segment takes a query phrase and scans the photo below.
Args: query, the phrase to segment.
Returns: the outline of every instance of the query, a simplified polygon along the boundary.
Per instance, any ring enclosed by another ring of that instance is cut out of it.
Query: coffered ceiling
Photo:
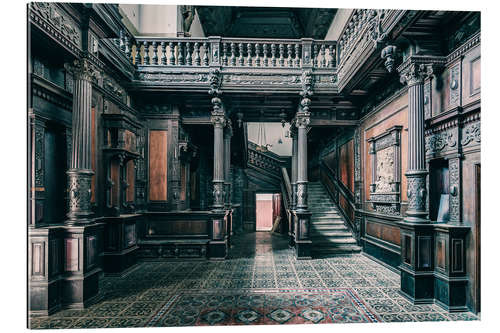
[[[290,38],[294,39],[305,38],[324,39],[330,25],[336,13],[337,9],[320,8],[289,8],[267,7],[252,7],[198,6],[197,10],[206,36],[238,37],[247,38]]]

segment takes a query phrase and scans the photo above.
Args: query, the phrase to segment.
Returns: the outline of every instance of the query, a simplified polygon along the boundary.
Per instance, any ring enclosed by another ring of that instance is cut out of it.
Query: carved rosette
[[[90,170],[72,169],[67,171],[68,177],[68,193],[69,201],[68,224],[78,223],[81,224],[90,222],[88,219],[92,214],[90,201],[91,197],[91,180],[94,172]]]
[[[434,153],[442,150],[446,147],[453,148],[458,144],[453,131],[444,131],[446,132],[437,133],[426,137],[426,144],[425,148],[426,152]]]
[[[470,143],[474,141],[475,143],[480,144],[481,142],[481,137],[480,122],[476,122],[476,123],[467,124],[464,128],[463,130],[461,144],[463,146],[469,145]]]

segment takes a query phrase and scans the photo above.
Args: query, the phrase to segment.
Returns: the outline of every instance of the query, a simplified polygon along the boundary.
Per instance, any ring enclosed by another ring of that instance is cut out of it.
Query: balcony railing
[[[336,68],[336,41],[328,41],[308,39],[258,39],[213,37],[203,38],[182,38],[142,37],[130,38],[126,36],[122,36],[115,42],[135,66],[201,67],[217,66],[226,67],[281,68]]]

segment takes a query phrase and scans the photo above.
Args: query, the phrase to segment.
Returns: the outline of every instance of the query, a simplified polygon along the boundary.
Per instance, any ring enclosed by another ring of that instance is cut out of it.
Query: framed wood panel
[[[149,201],[167,201],[167,130],[150,130],[149,133]]]

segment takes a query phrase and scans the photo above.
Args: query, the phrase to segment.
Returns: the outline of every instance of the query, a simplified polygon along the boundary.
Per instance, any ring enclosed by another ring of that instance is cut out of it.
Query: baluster
[[[166,51],[166,44],[165,42],[161,42],[160,44],[161,54],[162,52],[160,61],[162,65],[166,65],[167,64]]]
[[[293,67],[293,57],[292,59],[293,45],[291,44],[287,44],[287,56],[288,54],[287,61],[288,67]]]
[[[130,59],[131,55],[131,53],[130,38],[127,36],[125,36],[125,51],[124,51],[127,58]]]
[[[150,64],[149,49],[149,45],[147,41],[145,41],[143,42],[144,48],[144,65],[148,65]]]
[[[157,42],[155,41],[154,40],[152,44],[153,50],[152,64],[157,65],[158,65],[158,59],[157,46]]]
[[[234,42],[231,42],[230,46],[231,50],[231,56],[230,60],[231,66],[235,66],[236,64],[236,46]]]
[[[300,44],[296,43],[298,44],[295,44],[295,67],[300,67]]]
[[[272,43],[274,44],[271,44],[271,61],[272,67],[276,67],[276,44]]]
[[[280,53],[279,63],[280,67],[284,67],[284,46],[283,44],[279,44],[279,55]]]
[[[329,53],[328,53],[330,58],[328,62],[328,67],[334,67],[335,59],[335,50],[334,45],[329,45]]]
[[[182,42],[178,42],[178,65],[183,65],[185,64],[184,59],[184,55],[183,44]]]
[[[313,67],[317,67],[318,65],[318,58],[317,60],[318,54],[318,46],[319,45],[315,44],[313,46]]]
[[[191,48],[191,44],[192,43],[188,42],[186,44],[186,64],[190,66],[192,65],[192,57]]]
[[[141,48],[139,43],[138,43],[134,46],[136,46],[135,57],[134,65],[135,63],[135,65],[139,65],[141,64],[140,49]]]
[[[260,53],[260,45],[258,42],[255,47],[256,55],[255,64],[258,68],[259,67],[261,66]]]
[[[243,43],[239,43],[238,47],[239,49],[239,56],[238,60],[239,62],[239,66],[243,66],[244,65],[243,48]]]
[[[200,66],[201,64],[200,51],[200,47],[199,42],[195,42],[194,45],[194,60],[195,66]]]
[[[264,67],[268,67],[268,44],[263,44],[263,65]]]
[[[123,30],[120,30],[119,34],[119,38],[118,43],[119,41],[119,47],[122,52],[126,51],[125,50],[125,38]]]
[[[227,54],[228,48],[228,43],[223,43],[223,57],[222,62],[223,60],[223,65],[226,66],[228,65],[228,58]]]
[[[326,59],[325,54],[326,56],[325,50],[325,46],[326,45],[322,44],[320,49],[321,53],[321,58],[322,56],[321,63],[321,67],[326,67]]]
[[[176,64],[175,53],[175,47],[173,42],[169,42],[170,55],[169,60],[169,65],[174,65]]]
[[[208,66],[209,62],[209,53],[208,42],[204,42],[203,45],[204,50],[203,63],[204,66]]]
[[[252,65],[252,45],[253,44],[249,43],[247,45],[247,66],[251,67]]]

